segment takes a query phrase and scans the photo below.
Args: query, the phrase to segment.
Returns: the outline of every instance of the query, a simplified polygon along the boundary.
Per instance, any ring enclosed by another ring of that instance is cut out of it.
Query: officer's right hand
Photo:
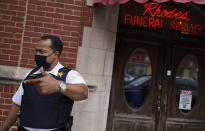
[[[57,80],[51,75],[45,72],[42,66],[40,69],[40,70],[43,76],[44,77],[38,78],[37,78],[29,80],[25,80],[24,82],[25,84],[30,83],[34,83],[36,88],[37,88],[38,92],[42,94],[51,94],[59,91],[59,89],[61,81]]]

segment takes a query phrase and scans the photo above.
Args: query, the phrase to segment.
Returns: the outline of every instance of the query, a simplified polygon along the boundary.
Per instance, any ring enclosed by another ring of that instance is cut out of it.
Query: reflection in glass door
[[[143,104],[150,90],[151,86],[152,71],[151,66],[151,62],[148,54],[144,49],[138,48],[131,54],[128,60],[125,68],[124,79],[124,83],[123,87],[127,103],[132,109],[136,109],[140,108]]]
[[[197,57],[196,57],[193,55],[186,55],[181,61],[178,67],[176,75],[176,100],[180,110],[185,113],[191,111],[191,109],[195,106],[197,99],[199,95],[199,89],[198,70],[199,72],[198,66],[198,62]]]

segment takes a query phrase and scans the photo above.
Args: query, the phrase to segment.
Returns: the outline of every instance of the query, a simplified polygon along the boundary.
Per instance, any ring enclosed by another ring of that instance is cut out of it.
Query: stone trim
[[[12,66],[8,66],[0,65],[0,84],[18,85],[24,77],[24,76],[26,73],[27,72],[31,69],[27,68],[19,67]]]

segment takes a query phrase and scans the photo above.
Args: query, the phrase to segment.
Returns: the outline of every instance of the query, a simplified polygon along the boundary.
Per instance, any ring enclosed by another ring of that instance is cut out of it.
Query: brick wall
[[[22,39],[23,25],[24,19],[26,7],[25,8],[26,2],[24,1],[6,0],[2,1],[2,0],[0,2],[0,64],[8,65],[12,65],[13,66],[18,65],[18,62],[20,53],[21,37]]]
[[[0,126],[1,126],[7,117],[12,103],[12,100],[11,99],[13,95],[16,91],[18,88],[18,86],[4,85],[0,85]],[[16,128],[16,123],[12,128],[12,130],[15,130]]]
[[[92,8],[85,6],[85,2],[80,0],[52,0],[54,1],[46,0],[0,0],[0,65],[8,65],[26,67],[33,67],[34,63],[33,58],[33,48],[38,40],[42,35],[51,34],[59,36],[63,41],[64,45],[64,49],[62,54],[61,61],[64,65],[73,68],[75,68],[77,52],[78,47],[81,43],[83,26],[91,26],[92,16]]]
[[[39,37],[44,36],[42,35],[52,34],[60,37],[64,44],[64,48],[60,59],[61,63],[66,66],[71,68],[75,68],[77,55],[78,46],[80,46],[82,41],[82,34],[84,26],[91,26],[92,22],[92,8],[85,5],[86,2],[82,0],[0,0],[0,65],[5,65],[22,67],[33,68],[35,64],[33,60],[34,50],[35,44],[39,41]],[[0,127],[7,116],[12,102],[11,98],[18,87],[19,86],[0,85]]]

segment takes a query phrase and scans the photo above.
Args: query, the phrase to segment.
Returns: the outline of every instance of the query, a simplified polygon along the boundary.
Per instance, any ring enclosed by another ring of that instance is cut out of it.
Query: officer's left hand
[[[43,67],[41,67],[40,70],[43,76],[44,77],[29,80],[25,80],[24,82],[25,84],[30,83],[34,83],[36,88],[37,89],[39,93],[44,94],[51,94],[56,92],[60,89],[59,88],[61,81],[56,80],[54,77],[44,71]]]

